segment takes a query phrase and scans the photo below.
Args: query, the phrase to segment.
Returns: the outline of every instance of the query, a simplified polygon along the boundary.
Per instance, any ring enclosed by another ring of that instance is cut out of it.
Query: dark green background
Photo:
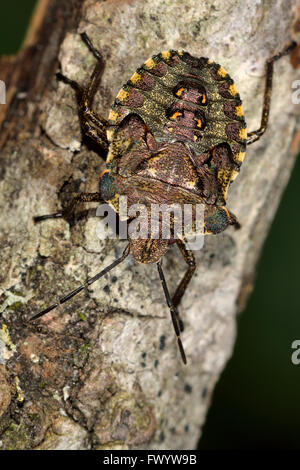
[[[200,445],[200,449],[300,449],[299,429],[300,405],[300,365],[296,366],[291,363],[291,345],[294,339],[300,339],[300,315],[299,280],[300,258],[299,240],[300,230],[299,214],[300,194],[298,189],[300,178],[300,162],[298,162],[285,193],[268,238],[259,265],[256,286],[247,308],[238,319],[238,335],[233,357],[228,364],[216,388],[213,401]],[[35,0],[5,2],[1,7],[0,54],[8,54],[16,52],[22,41]]]

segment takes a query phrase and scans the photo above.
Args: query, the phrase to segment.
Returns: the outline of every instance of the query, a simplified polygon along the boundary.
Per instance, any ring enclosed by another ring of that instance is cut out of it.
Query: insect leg
[[[84,134],[90,137],[98,143],[104,150],[108,151],[108,143],[106,135],[107,121],[101,116],[91,109],[93,100],[100,83],[104,68],[104,62],[100,53],[93,46],[85,32],[80,35],[87,46],[97,59],[97,63],[89,80],[86,86],[82,86],[60,73],[57,73],[57,78],[70,86],[75,90],[78,103],[79,118],[82,130]],[[93,123],[97,128],[95,128],[89,123]]]
[[[83,133],[94,141],[99,145],[107,152],[108,150],[108,143],[106,135],[106,132],[102,129],[98,129],[90,124],[88,120],[85,120],[81,122]]]
[[[70,292],[64,296],[59,298],[57,303],[54,304],[40,312],[30,317],[29,322],[37,319],[51,311],[59,305],[66,302],[86,288],[92,284],[111,270],[116,266],[122,262],[128,255],[131,249],[128,244],[121,257],[116,260],[93,277],[89,279],[83,284],[74,290]]]
[[[180,335],[180,331],[179,320],[178,322],[179,315],[177,310],[174,306],[171,300],[170,296],[165,279],[162,268],[162,263],[160,260],[157,264],[159,274],[162,284],[165,296],[169,309],[170,309],[171,317],[174,329],[177,339],[178,346],[179,348],[183,363],[185,364],[187,363],[185,354]]]
[[[74,208],[77,204],[81,203],[94,202],[103,202],[100,193],[81,193],[73,198],[70,203],[66,208],[61,210],[61,211],[56,213],[39,216],[34,217],[34,222],[36,223],[47,219],[54,218],[65,218],[67,219],[71,215],[74,210]]]
[[[263,135],[267,128],[270,108],[271,95],[272,91],[273,68],[274,62],[275,62],[292,51],[296,47],[297,43],[293,41],[291,44],[278,54],[269,59],[266,63],[266,73],[265,86],[264,99],[261,120],[261,124],[258,130],[247,133],[247,146],[257,141]]]
[[[99,51],[95,49],[92,43],[86,33],[82,33],[81,36],[82,39],[93,54],[97,60],[97,62],[89,81],[85,88],[80,105],[80,114],[81,122],[83,130],[87,130],[86,122],[90,121],[97,126],[99,130],[97,134],[101,133],[101,138],[102,142],[99,144],[107,150],[108,146],[107,142],[106,133],[107,121],[101,116],[91,109],[94,97],[99,86],[101,80],[105,65],[103,58]],[[91,135],[87,132],[90,137]],[[106,142],[106,146],[104,145]]]

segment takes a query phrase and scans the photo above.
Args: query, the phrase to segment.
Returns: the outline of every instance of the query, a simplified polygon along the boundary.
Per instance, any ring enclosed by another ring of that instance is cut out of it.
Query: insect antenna
[[[116,260],[93,277],[89,279],[83,284],[66,295],[58,299],[58,302],[52,305],[40,312],[36,314],[29,318],[29,322],[37,319],[48,313],[59,305],[64,303],[69,300],[73,297],[92,284],[111,270],[116,266],[122,262],[123,262],[130,252],[129,245],[127,245],[121,257]]]
[[[159,274],[162,284],[166,300],[167,303],[170,310],[171,316],[172,321],[176,336],[178,345],[182,359],[183,363],[186,364],[187,362],[186,357],[181,339],[180,334],[179,314],[177,310],[174,306],[171,300],[171,299],[167,286],[162,268],[162,261],[160,260],[157,264]]]

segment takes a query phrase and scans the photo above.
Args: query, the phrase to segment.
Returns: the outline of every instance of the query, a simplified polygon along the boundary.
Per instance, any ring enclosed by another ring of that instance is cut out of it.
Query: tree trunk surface
[[[58,211],[66,192],[97,191],[99,175],[106,164],[89,141],[82,142],[74,93],[69,86],[57,81],[55,73],[60,67],[64,74],[80,83],[87,81],[96,61],[78,34],[85,30],[105,58],[106,66],[93,108],[105,117],[119,89],[145,60],[158,52],[170,49],[183,49],[196,56],[208,57],[223,66],[234,79],[242,100],[249,131],[259,128],[263,97],[265,61],[289,43],[299,28],[300,2],[295,0],[227,0],[172,0],[106,0],[41,0],[37,9],[24,46],[16,58],[1,58],[0,79],[6,83],[6,106],[0,104],[1,228],[0,408],[0,438],[2,449],[192,449],[196,447],[216,382],[232,353],[236,332],[236,319],[253,288],[255,265],[294,163],[300,136],[296,123],[300,108],[292,104],[292,83],[297,77],[298,51],[276,63],[269,129],[259,142],[250,146],[239,175],[229,190],[228,207],[239,218],[242,228],[206,238],[203,250],[196,252],[197,270],[179,308],[185,323],[183,339],[188,361],[187,367],[182,364],[155,265],[137,265],[131,257],[85,291],[34,323],[28,323],[28,317],[56,301],[58,296],[71,291],[121,254],[127,242],[115,240],[100,241],[96,234],[102,221],[91,210],[72,225],[63,220],[48,220],[34,226],[33,216]],[[164,258],[164,268],[169,288],[173,293],[186,268],[185,262],[175,245]]]

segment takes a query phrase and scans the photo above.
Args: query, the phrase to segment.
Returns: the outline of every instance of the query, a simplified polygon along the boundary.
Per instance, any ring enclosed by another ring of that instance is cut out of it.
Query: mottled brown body
[[[190,231],[202,234],[214,234],[224,231],[230,224],[239,227],[236,217],[225,207],[228,188],[237,175],[244,158],[246,146],[258,140],[267,129],[272,85],[273,63],[296,46],[294,42],[279,54],[271,58],[266,65],[266,87],[260,128],[247,134],[241,101],[233,81],[221,66],[206,58],[196,58],[184,51],[165,51],[147,60],[132,76],[119,92],[112,107],[107,121],[90,109],[100,81],[104,65],[100,54],[94,47],[84,32],[82,38],[98,61],[88,84],[85,88],[59,73],[57,77],[74,88],[77,96],[80,121],[83,133],[91,138],[107,152],[107,170],[101,175],[99,193],[89,193],[78,195],[64,211],[34,218],[39,221],[49,218],[68,217],[78,202],[106,201],[119,213],[120,196],[126,196],[128,208],[134,204],[143,204],[147,209],[146,215],[138,219],[122,215],[128,222],[129,242],[122,256],[84,284],[62,298],[58,302],[32,317],[35,320],[68,300],[101,277],[125,259],[129,253],[140,263],[156,263],[167,303],[169,308],[183,363],[187,363],[180,336],[183,326],[177,308],[196,267],[194,255],[186,245],[186,237],[177,233],[175,229],[176,216],[171,217],[171,236],[166,238],[151,229],[152,204],[178,205],[182,210],[187,203],[195,210],[200,203],[204,208],[203,222],[200,227],[192,222]],[[170,245],[176,242],[189,267],[171,300],[162,269],[162,258]],[[147,237],[134,239],[133,234],[136,225],[150,227]]]

